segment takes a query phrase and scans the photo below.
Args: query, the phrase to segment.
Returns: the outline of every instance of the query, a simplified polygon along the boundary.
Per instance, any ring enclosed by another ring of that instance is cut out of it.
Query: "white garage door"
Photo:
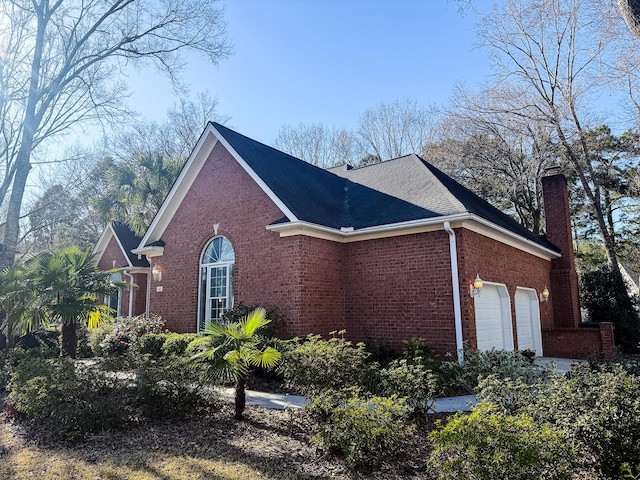
[[[508,293],[504,285],[494,284],[489,284],[485,283],[480,294],[474,298],[476,323],[477,345],[479,350],[489,350],[493,348],[509,350],[513,350],[513,336],[511,322],[510,303]]]
[[[540,322],[539,307],[536,291],[532,289],[517,287],[515,297],[515,303],[518,349],[523,350],[527,349],[535,351],[537,356],[542,356],[542,348]]]

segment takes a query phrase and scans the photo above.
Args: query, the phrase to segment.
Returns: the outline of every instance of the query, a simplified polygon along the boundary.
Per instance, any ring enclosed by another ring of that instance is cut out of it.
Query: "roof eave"
[[[159,256],[162,256],[164,252],[164,247],[160,246],[144,246],[146,247],[139,248],[132,250],[132,253],[139,255],[139,256],[144,255],[148,258]]]
[[[552,250],[473,214],[467,213],[461,213],[452,215],[442,216],[363,228],[359,229],[344,228],[338,229],[301,221],[267,225],[267,230],[279,233],[281,237],[297,235],[305,235],[342,243],[347,243],[366,240],[434,231],[444,229],[444,223],[448,221],[453,228],[463,227],[549,261],[555,258],[561,257],[561,253]]]

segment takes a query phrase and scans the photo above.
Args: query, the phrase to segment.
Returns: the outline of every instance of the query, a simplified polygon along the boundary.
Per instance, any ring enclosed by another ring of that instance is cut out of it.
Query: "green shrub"
[[[201,335],[197,335],[197,337],[190,341],[185,350],[185,355],[190,357],[212,346],[213,342],[210,336]]]
[[[453,416],[444,427],[431,432],[430,437],[435,447],[428,462],[439,480],[456,480],[461,479],[492,480],[496,479],[519,480],[541,479],[558,480],[572,478],[574,452],[562,432],[546,424],[536,424],[530,416],[523,414],[514,416],[495,413],[481,405],[468,414],[460,413]]]
[[[489,399],[497,410],[528,414],[539,424],[550,424],[561,430],[574,442],[580,453],[581,466],[607,478],[617,478],[624,463],[640,458],[640,377],[629,374],[620,366],[604,371],[591,369],[587,366],[574,366],[568,375],[553,375],[549,382],[528,386],[520,382],[504,382],[489,378],[484,382],[480,398]]]
[[[163,354],[163,347],[170,334],[162,333],[146,333],[134,339],[132,345],[131,349],[134,354],[145,355],[150,355],[156,357],[161,357]]]
[[[406,404],[415,411],[426,411],[432,406],[433,400],[438,390],[438,377],[432,372],[426,369],[422,363],[420,357],[415,357],[416,363],[412,364],[405,359],[396,360],[390,363],[389,366],[380,371],[380,381],[379,386],[381,394],[387,396],[396,395],[402,397],[406,397]]]
[[[427,370],[438,371],[441,363],[434,351],[429,347],[425,339],[418,337],[411,338],[413,339],[403,341],[404,347],[402,355],[402,358],[406,359],[409,363],[415,364],[418,360]]]
[[[203,369],[186,358],[177,356],[171,356],[162,358],[149,358],[145,363],[141,364],[138,370],[138,386],[135,405],[140,417],[148,419],[178,419],[206,413],[219,406],[219,396],[214,389],[204,388],[201,380]]]
[[[630,297],[623,279],[619,272],[612,270],[610,266],[604,265],[594,270],[585,272],[581,275],[580,282],[581,305],[587,311],[589,319],[596,322],[613,322],[616,330],[615,340],[617,345],[621,347],[625,352],[634,353],[639,352],[640,334],[640,320],[637,309],[639,302],[638,296]]]
[[[277,370],[282,375],[289,386],[298,388],[306,392],[316,392],[328,389],[339,389],[364,384],[369,368],[367,361],[369,354],[365,349],[365,345],[361,343],[354,346],[343,338],[334,336],[328,340],[322,340],[319,335],[309,335],[302,341],[296,339],[283,354]],[[340,331],[338,335],[343,335],[345,331]]]
[[[42,433],[54,439],[81,440],[89,435],[149,420],[183,418],[208,412],[219,405],[218,397],[214,390],[201,388],[199,379],[202,372],[185,358],[173,357],[157,360],[141,354],[140,359],[147,362],[138,364],[136,383],[126,376],[108,374],[96,368],[77,365],[68,359],[47,359],[27,357],[22,360],[12,375],[9,385],[10,393],[9,397],[17,412],[26,420],[28,425],[38,427]]]
[[[444,387],[450,390],[464,390],[471,393],[476,393],[480,378],[494,374],[501,378],[510,378],[514,379],[521,378],[527,383],[533,383],[548,376],[548,371],[544,368],[531,363],[527,356],[520,351],[509,351],[493,349],[484,351],[465,349],[464,354],[464,361],[462,365],[457,361],[442,362],[439,369]]]
[[[13,374],[20,364],[27,359],[34,358],[57,358],[59,355],[59,347],[54,346],[52,347],[43,347],[26,349],[20,348],[12,348],[0,350],[0,390],[5,390]]]
[[[146,334],[165,333],[164,322],[159,316],[152,316],[148,319],[142,315],[134,317],[120,317],[115,320],[113,331],[105,336],[99,347],[102,352],[103,356],[118,356],[128,352],[132,345],[141,337]]]
[[[398,358],[398,354],[393,350],[385,340],[367,337],[365,337],[365,350],[370,354],[367,360],[371,363],[378,363],[379,365],[386,366],[394,360]]]
[[[28,358],[21,363],[12,376],[9,386],[10,390],[10,399],[15,405],[15,409],[20,413],[33,425],[37,425],[51,437],[79,440],[89,434],[110,430],[126,423],[131,413],[131,402],[126,401],[126,389],[121,380],[114,376],[108,377],[96,370],[88,368],[77,369],[70,359],[56,359]]]
[[[107,336],[113,334],[115,327],[111,321],[110,323],[105,323],[93,329],[89,330],[88,337],[88,343],[94,355],[101,357],[105,355],[105,353],[101,345]]]
[[[184,355],[187,348],[192,341],[200,337],[200,335],[196,334],[183,334],[173,333],[168,335],[162,347],[162,351],[163,355],[167,356],[172,355]]]
[[[360,467],[375,467],[386,461],[406,456],[411,456],[415,448],[415,425],[408,420],[410,410],[404,399],[395,396],[384,397],[365,395],[358,389],[353,388],[337,392],[326,392],[312,399],[307,409],[312,418],[319,422],[318,431],[311,439],[311,443],[326,453],[342,457],[350,464]]]

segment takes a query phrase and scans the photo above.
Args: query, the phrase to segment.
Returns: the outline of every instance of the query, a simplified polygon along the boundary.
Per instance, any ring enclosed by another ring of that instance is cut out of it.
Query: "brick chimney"
[[[580,321],[578,282],[575,264],[572,236],[567,181],[564,175],[560,173],[558,167],[553,167],[546,170],[545,175],[542,180],[547,239],[561,250],[562,256],[551,261],[550,286],[551,299],[553,306],[554,327],[562,328],[577,328]]]

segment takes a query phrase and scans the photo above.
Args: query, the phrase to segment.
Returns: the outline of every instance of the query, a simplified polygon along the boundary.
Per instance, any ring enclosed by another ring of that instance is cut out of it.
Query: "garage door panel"
[[[474,306],[475,304],[477,348],[480,350],[489,350],[493,348],[513,350],[513,341],[511,333],[511,318],[509,304],[509,299],[506,291],[506,287],[498,285],[485,284],[480,295],[475,297]]]
[[[518,349],[523,350],[527,349],[535,351],[538,356],[543,355],[542,348],[539,307],[537,300],[537,294],[535,290],[527,288],[519,287],[516,289],[515,300],[516,326],[518,345]]]

